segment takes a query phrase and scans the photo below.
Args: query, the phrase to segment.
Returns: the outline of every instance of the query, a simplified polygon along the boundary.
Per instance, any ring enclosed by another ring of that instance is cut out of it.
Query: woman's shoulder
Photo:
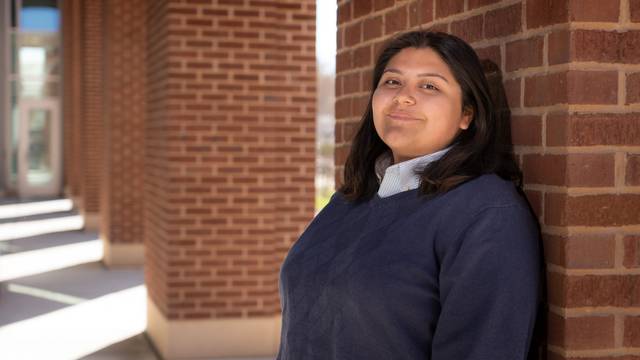
[[[513,182],[502,178],[494,173],[477,176],[473,179],[468,181],[449,191],[446,195],[448,204],[457,205],[459,211],[463,209],[465,213],[474,213],[490,207],[526,206],[526,200],[518,190]]]

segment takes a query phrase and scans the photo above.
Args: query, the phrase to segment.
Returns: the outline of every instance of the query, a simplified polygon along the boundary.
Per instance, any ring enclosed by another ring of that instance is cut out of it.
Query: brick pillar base
[[[280,339],[281,315],[266,317],[240,318],[231,318],[200,320],[168,320],[157,307],[152,300],[148,298],[147,305],[148,333],[158,351],[167,359],[202,358],[204,353],[208,358],[247,357],[263,357],[272,356],[277,353]]]

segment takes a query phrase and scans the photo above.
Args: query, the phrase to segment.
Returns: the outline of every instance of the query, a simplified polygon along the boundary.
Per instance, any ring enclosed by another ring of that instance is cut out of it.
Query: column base
[[[84,220],[84,230],[87,231],[99,231],[100,229],[100,214],[98,213],[88,213],[82,210],[80,212]]]
[[[188,359],[210,359],[232,357],[256,357],[269,356],[273,357],[277,354],[280,338],[281,316],[254,318],[215,319],[197,320],[168,320],[160,311],[151,299],[147,296],[147,334],[162,357],[167,360]]]
[[[102,240],[103,246],[103,262],[107,267],[116,266],[140,266],[144,264],[144,246],[142,243],[130,244],[114,244],[103,238]]]

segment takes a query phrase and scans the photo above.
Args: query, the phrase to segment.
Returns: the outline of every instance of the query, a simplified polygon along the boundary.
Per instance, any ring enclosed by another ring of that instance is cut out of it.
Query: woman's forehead
[[[439,76],[448,82],[454,78],[449,67],[435,51],[429,48],[405,48],[392,57],[383,71],[409,76]]]
[[[385,68],[385,71],[390,71],[402,74],[410,74],[414,75],[431,73],[434,74],[439,74],[447,79],[451,79],[451,73],[447,65],[434,50],[427,48],[405,48],[390,59]]]

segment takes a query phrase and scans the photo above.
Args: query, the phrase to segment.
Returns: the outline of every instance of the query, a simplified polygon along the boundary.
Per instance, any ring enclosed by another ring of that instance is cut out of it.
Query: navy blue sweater
[[[478,177],[427,201],[414,189],[383,198],[376,195],[369,201],[356,204],[348,202],[337,192],[329,203],[313,220],[290,250],[281,268],[279,285],[282,311],[281,341],[277,360],[388,360],[392,359],[449,360],[526,360],[531,343],[540,293],[540,253],[538,229],[525,201],[512,184],[492,174]]]

